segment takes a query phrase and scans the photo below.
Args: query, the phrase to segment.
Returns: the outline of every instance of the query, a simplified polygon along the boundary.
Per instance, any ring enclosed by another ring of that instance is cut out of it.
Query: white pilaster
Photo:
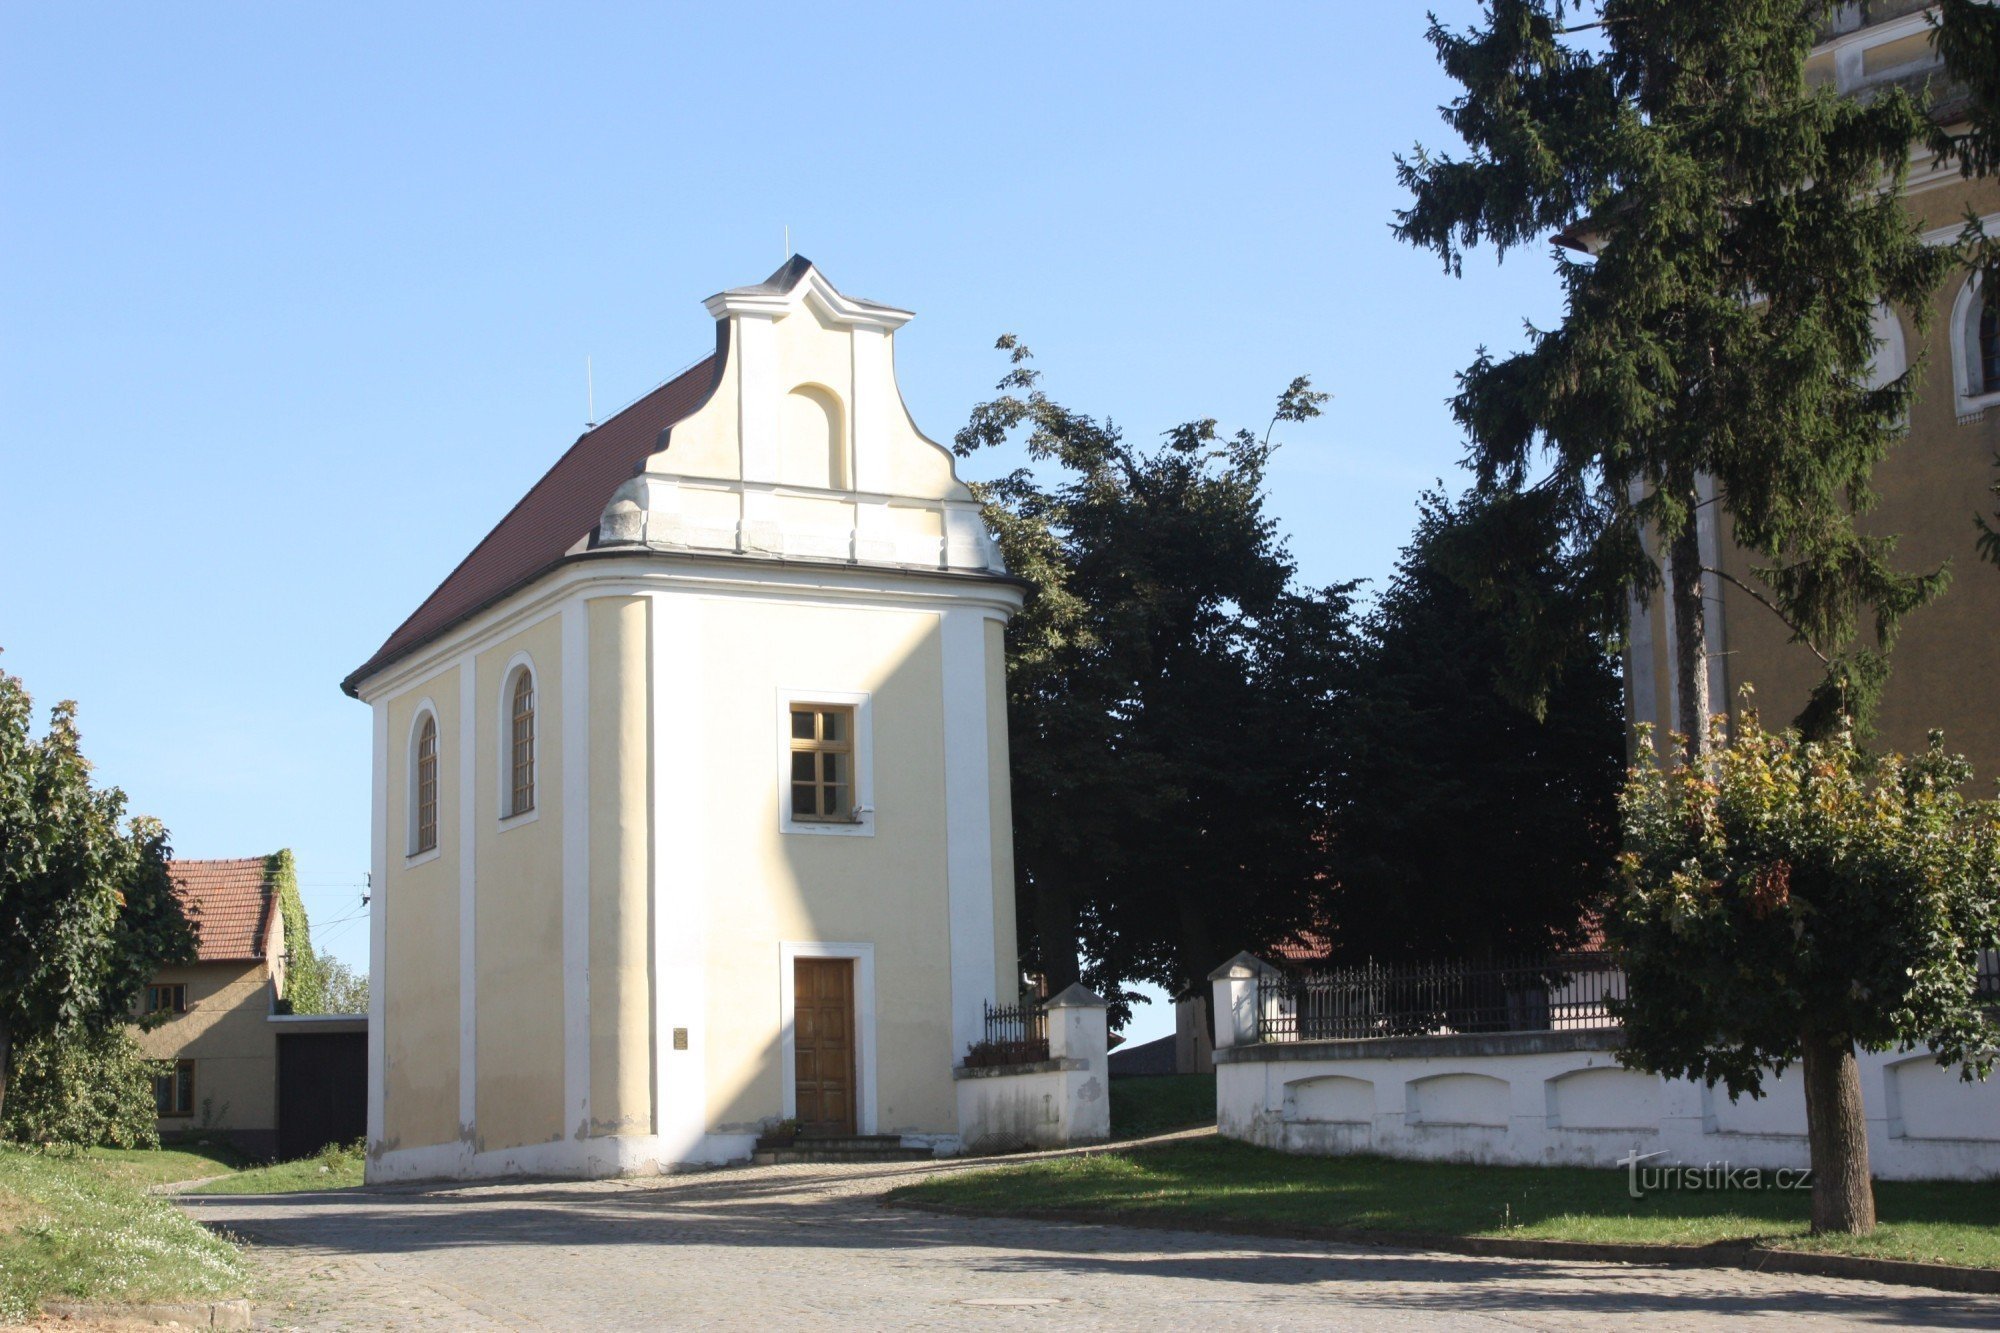
[[[994,900],[984,614],[974,608],[955,608],[942,613],[942,675],[947,849],[946,862],[952,1003],[952,1061],[958,1064],[971,1044],[983,1038],[983,1003],[994,999]]]
[[[852,384],[850,443],[853,489],[862,492],[887,493],[893,489],[887,446],[890,412],[903,410],[893,375],[891,334],[884,329],[858,326],[851,330]]]
[[[371,1154],[379,1153],[385,1132],[385,998],[387,983],[386,933],[386,895],[388,868],[388,708],[386,700],[373,703],[371,831],[369,993],[367,1133]]]
[[[565,1134],[581,1138],[588,1135],[590,1067],[589,962],[589,697],[587,604],[579,598],[566,602],[561,611],[562,864],[564,1015]]]
[[[742,479],[748,482],[775,483],[778,479],[779,448],[778,419],[780,387],[777,380],[775,320],[762,313],[743,312],[733,315],[731,353],[737,376]]]
[[[458,759],[459,949],[459,1067],[458,1119],[461,1137],[470,1143],[476,1126],[477,1048],[476,867],[477,708],[478,704],[476,657],[469,652],[459,659]]]
[[[706,800],[706,711],[703,706],[703,600],[692,593],[663,593],[652,596],[652,686],[649,699],[654,809],[650,858],[653,898],[655,1130],[666,1160],[692,1160],[699,1154],[706,1131]],[[675,1030],[687,1033],[686,1047],[676,1050]]]

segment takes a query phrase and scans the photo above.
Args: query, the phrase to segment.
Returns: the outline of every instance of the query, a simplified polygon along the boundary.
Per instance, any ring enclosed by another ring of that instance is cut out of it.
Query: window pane
[[[822,738],[829,743],[844,743],[848,737],[847,714],[843,711],[829,711],[823,714],[823,727]]]
[[[791,714],[791,734],[794,739],[814,739],[814,714],[808,710],[793,710]]]
[[[793,814],[795,818],[811,818],[817,816],[817,788],[809,783],[795,783],[792,788]]]
[[[179,1084],[176,1111],[185,1113],[192,1109],[193,1101],[193,1087],[194,1073],[191,1061],[181,1064],[177,1072]]]
[[[847,788],[843,785],[831,785],[822,789],[825,806],[823,813],[827,818],[846,818],[851,808],[848,801]]]
[[[847,756],[834,753],[822,753],[820,757],[822,765],[822,781],[829,783],[846,782]]]
[[[807,782],[814,780],[814,755],[810,752],[797,752],[792,755],[791,776],[794,781]]]
[[[156,1114],[163,1117],[172,1111],[172,1096],[174,1081],[173,1076],[158,1076],[153,1079],[153,1089],[156,1105]]]

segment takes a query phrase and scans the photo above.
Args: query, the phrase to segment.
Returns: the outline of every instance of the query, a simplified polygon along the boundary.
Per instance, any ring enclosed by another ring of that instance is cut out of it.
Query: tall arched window
[[[1977,334],[1981,392],[1990,393],[2000,392],[2000,292],[1988,292],[1983,300]]]
[[[416,743],[414,770],[415,813],[413,855],[436,849],[438,830],[438,738],[435,718],[427,713],[422,720]]]
[[[535,691],[533,675],[528,667],[522,665],[512,676],[508,693],[508,760],[506,776],[510,795],[505,807],[507,817],[522,815],[535,809]]]
[[[2000,292],[1977,271],[1969,277],[1960,292],[1952,316],[1952,348],[1959,415],[1962,422],[1976,419],[1981,412],[1991,409],[2000,397]]]

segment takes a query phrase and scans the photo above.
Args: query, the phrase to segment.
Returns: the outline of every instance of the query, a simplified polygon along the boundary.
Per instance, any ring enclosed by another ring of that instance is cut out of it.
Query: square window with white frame
[[[852,823],[857,819],[856,776],[855,707],[848,705],[795,702],[789,710],[791,816],[795,822]]]

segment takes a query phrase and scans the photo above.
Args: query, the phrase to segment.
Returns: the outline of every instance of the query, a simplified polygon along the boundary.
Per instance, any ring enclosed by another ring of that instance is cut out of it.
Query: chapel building
[[[911,313],[846,295],[798,256],[761,283],[712,296],[716,352],[581,437],[342,688],[373,710],[373,868],[368,1179],[640,1172],[740,1160],[775,1126],[951,1151],[960,1142],[952,1069],[982,1035],[984,1006],[1018,994],[1002,630],[1023,601],[947,451],[918,432],[894,377],[894,335]]]

